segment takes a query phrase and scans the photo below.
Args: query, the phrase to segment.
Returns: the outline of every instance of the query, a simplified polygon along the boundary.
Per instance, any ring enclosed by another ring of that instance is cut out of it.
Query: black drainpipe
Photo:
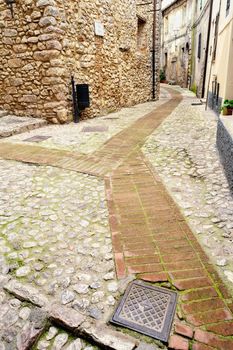
[[[155,97],[155,86],[156,82],[155,71],[156,71],[155,64],[155,54],[156,52],[155,47],[156,29],[156,19],[157,11],[156,7],[157,3],[157,0],[154,0],[153,7],[153,25],[152,42],[152,98],[154,101]]]
[[[203,98],[205,94],[205,86],[206,82],[207,66],[208,62],[209,46],[210,36],[211,26],[212,14],[213,4],[213,0],[210,0],[210,9],[209,18],[208,29],[207,38],[206,49],[205,56],[204,71],[203,80],[202,93],[201,97]]]
[[[72,93],[73,109],[73,117],[74,123],[78,123],[79,119],[79,110],[78,106],[77,93],[74,77],[72,75],[71,79],[72,89]]]

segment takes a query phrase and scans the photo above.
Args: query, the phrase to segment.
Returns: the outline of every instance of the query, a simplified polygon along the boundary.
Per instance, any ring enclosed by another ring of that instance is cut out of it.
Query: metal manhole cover
[[[115,117],[106,117],[102,119],[106,120],[118,120],[121,118]]]
[[[41,142],[50,138],[51,138],[51,136],[47,136],[37,135],[38,136],[34,136],[23,140],[25,142]]]
[[[108,131],[108,127],[104,126],[95,126],[91,127],[84,127],[82,130],[82,132],[103,132]]]
[[[23,120],[16,118],[14,119],[10,119],[6,121],[6,124],[16,124],[25,123],[26,121],[27,120]]]
[[[200,101],[201,102],[192,102],[191,105],[193,106],[197,106],[202,105],[204,104]]]
[[[140,281],[134,281],[129,285],[112,318],[111,322],[118,325],[123,326],[160,340],[167,342],[169,337],[171,327],[176,307],[177,299],[177,294],[164,288],[151,286]]]

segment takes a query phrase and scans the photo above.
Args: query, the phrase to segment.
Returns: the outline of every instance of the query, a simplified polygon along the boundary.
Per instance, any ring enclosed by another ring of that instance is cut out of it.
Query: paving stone
[[[118,288],[118,286],[117,282],[114,281],[114,282],[109,283],[107,286],[109,292],[117,292]]]
[[[49,317],[56,323],[70,330],[71,330],[75,331],[85,320],[85,316],[76,311],[64,306],[60,306],[55,304],[54,306],[53,304],[49,311]]]
[[[20,310],[19,315],[19,317],[23,319],[23,320],[27,320],[29,318],[31,311],[32,310],[28,307],[24,307]]]
[[[193,333],[194,335],[193,329],[189,326],[181,323],[176,322],[175,327],[175,331],[176,333],[191,339],[193,338]]]
[[[102,311],[97,308],[93,307],[91,308],[89,308],[89,316],[97,320],[101,319],[102,315]]]
[[[75,341],[71,342],[67,348],[65,349],[68,350],[81,350],[83,349],[82,344],[82,343],[81,339],[76,339]]]
[[[79,283],[81,284],[77,284],[73,286],[74,291],[75,291],[79,294],[87,294],[88,292],[89,286],[87,284],[83,284]]]
[[[19,298],[25,301],[25,300],[30,302],[41,307],[46,306],[48,303],[48,299],[43,296],[38,294],[38,291],[34,288],[28,285],[25,285],[17,281],[13,280],[12,279],[9,283],[4,286],[5,290],[13,294]]]
[[[149,344],[143,342],[142,341],[136,349],[137,350],[158,350],[159,348],[159,347],[155,345]]]
[[[67,290],[63,292],[61,296],[61,301],[63,305],[67,304],[71,302],[75,299],[75,294],[72,292],[68,290]]]
[[[80,330],[81,334],[88,337],[88,338],[93,340],[98,344],[109,349],[116,350],[132,350],[138,345],[138,341],[131,337],[123,334],[124,333],[117,332],[104,325],[99,324],[95,323],[91,324],[92,323],[81,324]]]
[[[63,346],[67,343],[68,339],[68,334],[64,333],[60,333],[62,334],[58,334],[55,338],[51,349],[55,350],[59,350],[63,348]]]
[[[169,341],[169,348],[176,350],[188,350],[189,348],[189,344],[187,340],[179,336],[175,335],[171,336],[171,337]]]
[[[50,327],[47,335],[46,336],[46,340],[50,340],[54,338],[57,334],[58,333],[58,329],[54,327]]]
[[[43,350],[48,348],[50,346],[50,342],[45,340],[40,340],[37,345],[37,349],[39,350]]]

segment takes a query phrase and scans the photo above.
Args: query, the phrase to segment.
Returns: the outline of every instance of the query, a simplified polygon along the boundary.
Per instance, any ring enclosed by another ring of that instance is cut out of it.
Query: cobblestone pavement
[[[0,244],[0,274],[12,277],[26,286],[34,286],[39,293],[45,295],[51,302],[55,301],[87,315],[97,320],[108,320],[113,311],[115,304],[131,278],[125,281],[117,281],[116,276],[112,251],[111,234],[108,222],[108,213],[103,179],[88,175],[60,169],[56,167],[32,165],[13,161],[0,160],[1,182],[0,187],[0,225],[1,229]],[[128,110],[129,118],[120,121],[117,128],[112,127],[112,119],[106,119],[105,123],[109,123],[111,133],[92,132],[79,134],[81,130],[89,125],[95,125],[96,121],[85,121],[79,125],[59,126],[49,126],[7,138],[7,142],[14,144],[15,140],[28,138],[37,135],[43,136],[50,133],[51,128],[54,132],[54,144],[41,143],[44,147],[63,149],[77,149],[83,144],[87,153],[101,145],[114,134],[121,130],[164,101],[150,103]],[[33,337],[34,333],[31,329],[31,324],[28,320],[33,307],[12,297],[18,308],[11,311],[11,299],[2,291],[2,313],[3,321],[0,348],[13,349],[20,346],[22,340],[18,335],[30,333]],[[52,334],[48,335],[44,328],[35,333],[36,337],[40,336],[36,349],[54,349],[67,348],[67,343],[72,341],[72,336],[60,329],[56,329],[52,324]],[[83,346],[78,339],[77,344],[69,349],[98,349],[82,341]],[[126,111],[118,113],[120,119],[125,115]],[[70,146],[75,136],[75,146]],[[35,143],[27,142],[30,146]],[[75,126],[75,132],[71,133]]]
[[[216,121],[208,113],[208,129],[202,124],[198,106],[190,107],[193,96],[182,90],[172,88],[164,96],[159,103],[146,104],[146,109],[143,114],[143,106],[136,107],[131,119],[119,123],[119,128],[104,136],[106,128],[112,123],[112,119],[106,119],[105,130],[82,132],[85,142],[92,140],[81,157],[77,152],[82,144],[81,138],[72,144],[74,135],[64,134],[66,141],[62,142],[60,130],[58,138],[54,137],[50,149],[44,152],[44,146],[50,148],[46,141],[39,147],[18,145],[17,137],[9,138],[2,146],[0,169],[2,180],[0,186],[1,243],[0,284],[6,290],[1,292],[3,316],[2,339],[0,349],[12,349],[12,344],[16,344],[19,350],[29,348],[18,344],[41,337],[34,347],[40,349],[65,349],[69,346],[73,349],[88,348],[92,345],[82,342],[50,322],[58,318],[59,310],[52,314],[47,305],[55,303],[63,310],[59,313],[66,319],[59,323],[73,330],[78,329],[83,316],[99,322],[108,320],[127,283],[136,277],[178,291],[179,303],[169,343],[169,349],[190,350],[233,349],[233,298],[185,221],[176,204],[169,195],[161,181],[166,175],[170,191],[175,187],[176,200],[188,215],[191,224],[210,235],[222,237],[222,232],[229,237],[229,221],[220,220],[227,225],[218,227],[220,223],[215,200],[218,187],[206,185],[213,194],[206,196],[207,206],[198,206],[204,199],[197,196],[200,191],[205,196],[203,181],[206,172],[215,179],[224,173],[212,172],[216,165],[212,160],[214,150],[212,134]],[[137,346],[135,341],[130,338],[120,339],[119,333],[109,333],[107,328],[102,331],[88,321],[87,326],[82,326],[82,332],[88,332],[89,327],[93,332],[91,339],[113,349],[122,350],[167,348],[162,344]],[[208,140],[208,156],[212,162],[211,166],[205,166],[203,153],[196,157],[182,152],[193,145],[192,138],[203,148],[206,144],[198,133],[203,130],[204,140]],[[180,132],[174,133],[177,123],[185,133],[184,121],[186,114],[190,117],[185,120],[188,125],[188,139]],[[181,151],[164,157],[165,149],[174,144],[175,153],[182,144]],[[88,121],[78,126],[88,128],[88,123],[95,125],[96,121]],[[183,179],[187,178],[193,180],[183,189]],[[225,181],[221,195],[226,195],[227,186]],[[201,159],[201,167],[195,165],[196,158]],[[188,170],[180,164],[184,157]],[[103,344],[105,332],[107,336],[107,343]],[[49,318],[49,326],[42,325]],[[19,311],[11,312],[12,305]],[[99,137],[98,149],[94,144]],[[172,118],[178,118],[180,122],[173,122]],[[146,145],[141,153],[141,148],[147,139]],[[190,198],[194,198],[194,204],[190,205]],[[173,126],[167,126],[167,119]],[[219,255],[222,261],[226,256]],[[29,134],[18,137],[29,137]]]
[[[84,120],[80,123],[76,124],[72,123],[64,125],[51,125],[27,132],[15,135],[7,139],[7,141],[21,143],[25,140],[35,136],[48,136],[48,139],[40,142],[40,146],[51,149],[61,149],[71,151],[75,151],[84,154],[89,154],[97,150],[108,140],[115,135],[134,123],[138,119],[151,111],[156,107],[160,105],[165,101],[162,100],[168,96],[164,90],[160,101],[143,103],[130,108],[122,108],[120,111],[111,113],[105,116],[99,117],[92,119]],[[33,144],[33,141],[28,140],[26,144]]]
[[[208,254],[216,265],[223,278],[228,285],[233,291],[233,220],[232,216],[233,208],[233,200],[219,157],[216,144],[217,116],[211,111],[205,111],[205,106],[192,106],[191,104],[194,100],[190,92],[185,92],[180,89],[184,96],[184,100],[176,109],[151,136],[144,146],[143,151],[157,171],[171,194],[182,210],[182,212]]]
[[[91,345],[79,338],[76,338],[69,333],[58,327],[50,325],[46,325],[46,314],[39,308],[22,301],[7,294],[2,291],[0,294],[0,350],[6,350],[25,349],[27,344],[29,350],[30,348],[41,350],[49,349],[54,350],[64,349],[69,350],[98,350],[99,348]],[[29,334],[31,339],[31,343],[27,342]],[[37,339],[35,344],[33,346],[34,339]]]
[[[115,296],[118,296],[118,284],[116,280],[112,253],[111,236],[108,224],[108,213],[105,200],[103,180],[90,176],[67,171],[61,172],[58,168],[30,166],[21,163],[9,162],[0,160],[1,178],[0,214],[1,222],[1,243],[0,248],[5,257],[1,262],[1,273],[8,273],[25,282],[37,286],[38,290],[58,300],[63,304],[68,304],[73,307],[89,313],[94,317],[99,318],[115,303]]]

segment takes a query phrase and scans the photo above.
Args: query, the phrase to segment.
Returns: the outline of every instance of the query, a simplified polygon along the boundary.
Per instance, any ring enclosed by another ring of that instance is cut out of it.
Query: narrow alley
[[[197,101],[194,94],[185,89],[163,86],[159,101],[142,104],[74,125],[49,125],[0,140],[0,216],[1,220],[0,301],[1,349],[83,349],[88,350],[101,348],[125,350],[129,349],[148,350],[165,349],[190,350],[233,349],[233,244],[232,240],[233,226],[232,212],[233,202],[216,148],[216,132],[217,118],[213,112],[203,110],[205,106],[191,105]],[[168,344],[110,324],[109,321],[128,284],[135,279],[176,291],[178,296],[178,304]]]

